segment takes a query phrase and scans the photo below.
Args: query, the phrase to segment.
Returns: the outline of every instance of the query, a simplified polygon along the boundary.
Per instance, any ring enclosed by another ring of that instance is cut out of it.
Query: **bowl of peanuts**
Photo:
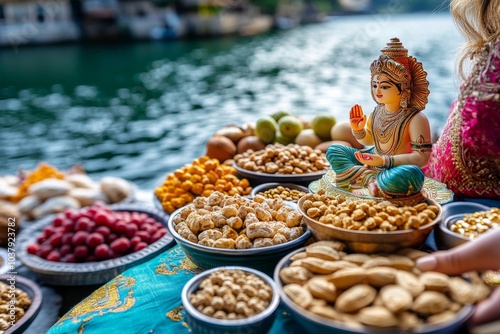
[[[203,269],[207,269],[227,265],[244,265],[268,273],[272,273],[275,266],[283,256],[294,250],[303,246],[310,238],[311,234],[303,220],[302,214],[289,206],[281,198],[273,199],[266,198],[260,195],[250,198],[237,195],[230,196],[219,192],[215,192],[207,197],[196,197],[193,202],[175,211],[169,218],[167,228],[186,255],[194,264]]]
[[[500,225],[500,209],[496,208],[492,208],[478,203],[470,202],[453,202],[443,206],[442,218],[439,223],[434,235],[437,247],[440,249],[447,249],[455,247],[474,239],[487,231]]]
[[[349,250],[361,253],[392,252],[402,248],[409,247],[418,248],[422,246],[436,224],[441,218],[442,207],[435,200],[427,199],[413,206],[399,206],[387,201],[378,201],[367,199],[358,199],[341,196],[325,195],[322,190],[317,193],[305,195],[297,203],[298,210],[304,215],[305,221],[316,240],[336,240],[343,241]]]
[[[182,303],[186,311],[187,324],[193,333],[207,334],[238,333],[256,334],[265,333],[271,328],[280,299],[274,281],[267,275],[259,271],[250,268],[239,266],[225,266],[211,269],[194,276],[184,287],[181,294]]]
[[[488,297],[491,291],[477,273],[471,273],[468,279],[457,276],[453,277],[437,272],[420,272],[415,266],[416,259],[428,253],[412,248],[405,248],[393,253],[368,254],[360,253],[346,253],[346,244],[336,241],[319,241],[297,250],[284,257],[276,267],[274,274],[274,279],[279,291],[282,304],[296,322],[308,333],[322,333],[326,332],[345,333],[435,333],[446,334],[457,333],[461,327],[472,315],[474,304]]]

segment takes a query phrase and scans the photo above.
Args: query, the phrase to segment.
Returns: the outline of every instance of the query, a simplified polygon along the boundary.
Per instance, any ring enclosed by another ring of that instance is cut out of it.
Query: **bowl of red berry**
[[[37,278],[48,284],[55,285],[92,285],[105,283],[120,274],[127,269],[151,259],[162,252],[173,244],[174,240],[166,228],[168,216],[165,212],[143,204],[125,204],[107,205],[98,203],[91,206],[77,210],[67,210],[62,213],[45,217],[39,221],[27,227],[23,227],[18,237],[18,256],[21,262],[36,274]]]

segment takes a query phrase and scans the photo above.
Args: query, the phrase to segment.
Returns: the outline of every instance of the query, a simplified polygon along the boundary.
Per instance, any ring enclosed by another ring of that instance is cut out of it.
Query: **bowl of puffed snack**
[[[460,245],[478,237],[484,233],[500,225],[500,208],[492,208],[478,203],[470,202],[453,202],[443,206],[443,214],[434,235],[437,247],[440,249],[449,249]]]
[[[239,266],[224,266],[210,269],[193,277],[184,287],[181,294],[182,303],[186,312],[186,321],[191,332],[202,334],[243,333],[252,334],[265,333],[271,328],[279,302],[279,294],[273,281],[269,276],[259,271],[250,268]]]
[[[416,259],[429,253],[411,248],[405,248],[393,253],[366,254],[362,253],[346,253],[346,244],[336,241],[320,241],[297,250],[284,257],[275,268],[274,279],[279,291],[282,303],[299,325],[308,333],[338,332],[343,333],[413,333],[426,334],[435,333],[446,334],[457,333],[473,312],[474,304],[488,297],[491,290],[476,272],[469,273],[468,277],[450,276],[436,272],[422,272],[414,266]]]
[[[415,205],[398,206],[388,201],[379,201],[367,199],[347,199],[343,196],[326,195],[321,189],[318,193],[305,195],[297,203],[298,211],[304,215],[304,219],[316,240],[338,240],[344,242],[349,250],[362,253],[391,252],[407,247],[420,248],[441,217],[441,206],[436,201],[429,199]]]
[[[23,333],[26,329],[33,321],[39,313],[42,301],[42,293],[38,285],[29,279],[18,275],[0,275],[0,333],[8,334]]]
[[[218,192],[213,192],[210,196],[195,198],[193,202],[175,211],[170,217],[167,227],[169,231],[191,261],[200,268],[207,269],[225,265],[244,265],[271,274],[279,260],[291,251],[303,246],[311,236],[301,213],[291,208],[282,199],[271,199],[258,195],[251,199],[238,195],[228,195]]]

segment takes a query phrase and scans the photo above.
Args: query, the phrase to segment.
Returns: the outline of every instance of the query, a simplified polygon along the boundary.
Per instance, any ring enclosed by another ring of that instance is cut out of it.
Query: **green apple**
[[[273,113],[270,116],[275,119],[276,122],[278,122],[282,117],[287,116],[291,116],[291,114],[289,112],[285,111],[277,111]]]
[[[301,120],[296,117],[292,116],[285,116],[281,118],[280,119],[278,123],[279,127],[279,130],[283,136],[294,139],[303,129],[303,124]]]
[[[326,140],[330,139],[330,135],[332,127],[336,124],[336,120],[335,117],[329,114],[319,114],[314,117],[311,123],[311,127],[314,131],[317,136],[325,140]]]
[[[263,116],[257,120],[255,127],[255,134],[263,143],[268,144],[274,142],[278,128],[277,122],[270,116]]]
[[[275,143],[279,143],[286,146],[287,145],[293,143],[294,143],[294,138],[287,137],[283,135],[279,130],[276,134],[275,140],[274,141]]]

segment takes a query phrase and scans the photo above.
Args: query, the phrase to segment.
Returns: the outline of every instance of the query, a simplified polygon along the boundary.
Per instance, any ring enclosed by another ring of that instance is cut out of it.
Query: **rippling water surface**
[[[162,181],[166,174],[204,154],[206,141],[216,130],[230,123],[242,124],[279,110],[286,110],[309,119],[319,113],[330,112],[340,121],[347,121],[349,108],[357,102],[369,111],[374,105],[369,89],[369,64],[379,55],[379,51],[391,37],[399,37],[412,55],[422,62],[429,75],[431,95],[425,112],[436,133],[443,128],[449,106],[457,93],[457,81],[454,74],[454,56],[462,40],[447,14],[419,14],[415,15],[393,15],[336,17],[325,23],[246,38],[228,38],[200,41],[184,41],[114,45],[72,45],[25,48],[16,53],[11,49],[0,49],[0,174],[15,173],[18,168],[32,169],[43,160],[63,170],[76,163],[82,163],[89,174],[96,178],[106,175],[121,176],[135,182],[142,188],[150,189]]]

